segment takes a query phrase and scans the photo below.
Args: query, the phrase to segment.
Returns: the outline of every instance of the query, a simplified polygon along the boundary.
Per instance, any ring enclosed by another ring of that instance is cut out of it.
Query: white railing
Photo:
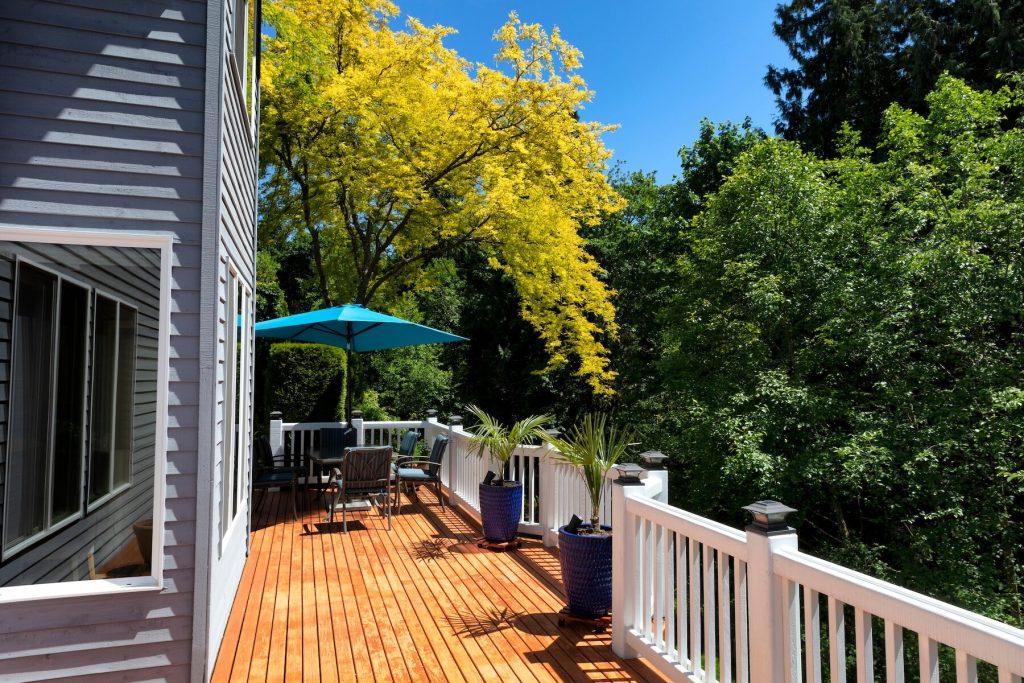
[[[622,657],[643,656],[671,679],[696,682],[779,683],[832,683],[919,680],[923,683],[939,683],[940,645],[953,649],[956,683],[978,683],[981,660],[1001,683],[1020,683],[1024,667],[1024,631],[799,552],[793,529],[771,530],[754,524],[744,533],[651,499],[664,482],[640,486],[613,486],[613,526],[618,540],[613,548],[612,647]],[[916,675],[908,675],[904,633],[910,632],[919,652]],[[876,634],[872,620],[879,619],[885,626]],[[874,661],[876,649],[885,655],[876,667]],[[847,611],[853,612],[852,630],[847,622]],[[847,633],[853,633],[853,644],[846,643]]]
[[[589,496],[577,469],[560,461],[547,445],[524,445],[516,449],[505,472],[505,477],[522,482],[523,507],[519,527],[520,533],[540,536],[548,546],[556,546],[558,541],[557,529],[568,522],[574,514],[589,522],[590,511]],[[448,435],[449,443],[441,471],[442,483],[447,490],[452,504],[465,510],[479,519],[479,485],[489,470],[498,470],[498,464],[489,457],[477,457],[469,445],[469,436],[460,424],[446,425],[432,417],[425,420],[397,421],[365,421],[355,416],[351,425],[358,430],[358,443],[398,446],[402,435],[409,429],[419,430],[428,449],[438,433]],[[344,422],[305,422],[293,423],[271,420],[270,429],[271,446],[275,455],[286,453],[318,454],[320,447],[320,429],[346,426]],[[600,507],[601,524],[611,524],[610,473]],[[662,501],[667,500],[667,481],[658,496]],[[667,472],[657,472],[650,476],[666,476]]]
[[[348,426],[346,422],[287,422],[271,419],[269,434],[272,452],[276,455],[288,454],[319,455],[321,446],[320,430],[326,428],[336,428]],[[368,445],[388,445],[397,450],[405,432],[411,429],[419,431],[423,437],[427,431],[433,431],[437,421],[365,421],[358,417],[352,419],[352,425],[357,431],[356,443]],[[309,469],[305,477],[307,481],[314,477],[313,464],[308,462]],[[321,474],[320,481],[326,480],[326,476]]]
[[[921,681],[939,681],[939,645],[954,649],[956,681],[973,683],[978,681],[978,661],[984,661],[996,668],[1001,683],[1019,682],[1024,669],[1024,632],[1004,624],[791,549],[778,551],[774,557],[775,574],[782,579],[781,627],[792,654],[782,661],[786,680],[822,681],[822,653],[832,682],[845,680],[847,606],[852,608],[857,681],[874,681],[882,668],[887,681],[900,682],[906,680],[905,632],[915,632],[918,645],[918,661],[914,663]],[[873,653],[880,635],[884,644],[884,660],[876,667]],[[828,637],[823,649],[820,641],[823,610],[828,624]],[[883,625],[882,634],[874,633],[873,618],[881,619]],[[801,637],[808,638],[801,657]]]
[[[518,532],[540,536],[548,546],[556,546],[558,541],[557,530],[575,514],[588,521],[591,512],[589,495],[577,469],[560,461],[547,444],[518,447],[509,462],[505,477],[522,482],[523,507]],[[460,425],[450,426],[438,423],[436,427],[449,435],[449,454],[442,472],[442,482],[449,492],[453,506],[463,506],[472,516],[479,518],[479,485],[488,471],[496,471],[500,465],[489,457],[478,457],[469,444],[469,436]],[[610,483],[615,475],[610,472],[602,499],[600,520],[604,524],[611,524],[611,510]],[[667,500],[667,472],[660,471],[649,475],[664,480],[665,485],[658,493],[659,500]]]

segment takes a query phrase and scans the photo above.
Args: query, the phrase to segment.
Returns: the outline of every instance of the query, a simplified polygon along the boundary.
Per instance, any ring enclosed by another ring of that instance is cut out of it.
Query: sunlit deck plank
[[[255,515],[251,552],[214,672],[215,682],[251,680],[359,681],[476,681],[496,679],[511,682],[664,680],[641,660],[620,661],[610,650],[610,634],[595,635],[574,627],[557,627],[557,612],[562,605],[557,556],[533,541],[514,553],[494,553],[478,550],[471,542],[480,531],[450,508],[442,511],[435,497],[423,490],[420,501],[404,496],[403,514],[393,516],[393,531],[387,531],[385,518],[373,512],[353,514],[347,535],[321,524],[322,509],[308,508],[299,522],[292,521],[286,495],[267,493]]]

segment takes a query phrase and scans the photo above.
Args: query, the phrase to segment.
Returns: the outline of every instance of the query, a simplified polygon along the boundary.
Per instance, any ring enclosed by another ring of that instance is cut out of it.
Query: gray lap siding
[[[0,678],[88,680],[92,676],[189,680],[193,624],[198,459],[209,456],[210,445],[199,443],[200,359],[200,301],[216,293],[205,290],[202,276],[204,140],[220,132],[206,129],[203,114],[208,70],[206,40],[220,16],[208,23],[206,3],[188,0],[69,0],[61,2],[6,0],[0,3],[0,226],[29,230],[36,227],[99,230],[157,231],[173,235],[171,311],[168,367],[166,493],[164,538],[165,588],[161,591],[4,604],[0,621]],[[9,337],[11,272],[0,258],[0,336]],[[7,349],[0,342],[0,406],[7,404]],[[136,420],[147,420],[148,401],[137,402]],[[152,381],[153,367],[140,365],[142,384]],[[5,410],[0,409],[0,450],[6,437]],[[136,450],[151,448],[151,444],[139,442]]]

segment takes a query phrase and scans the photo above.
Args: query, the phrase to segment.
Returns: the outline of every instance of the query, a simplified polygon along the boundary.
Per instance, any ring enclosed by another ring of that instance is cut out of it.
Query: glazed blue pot
[[[496,486],[480,484],[479,488],[480,508],[484,536],[487,541],[494,543],[502,543],[514,540],[517,536],[519,523],[522,513],[522,483],[514,481],[505,481],[503,486]]]
[[[610,611],[612,600],[612,536],[598,536],[582,535],[567,531],[565,526],[559,529],[559,552],[562,577],[567,599],[569,613],[583,617],[594,618],[606,615]],[[603,526],[604,530],[611,532],[610,526]]]

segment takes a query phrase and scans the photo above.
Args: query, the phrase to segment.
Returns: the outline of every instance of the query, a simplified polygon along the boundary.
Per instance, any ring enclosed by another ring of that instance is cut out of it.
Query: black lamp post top
[[[752,529],[764,533],[770,533],[790,530],[785,520],[787,516],[797,510],[779,502],[771,500],[762,500],[742,508],[751,513],[753,517]]]

